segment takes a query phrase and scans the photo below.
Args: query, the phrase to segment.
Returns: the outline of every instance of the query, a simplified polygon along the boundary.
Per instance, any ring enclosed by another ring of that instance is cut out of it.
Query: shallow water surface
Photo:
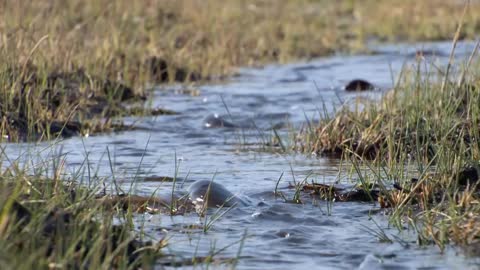
[[[33,167],[63,152],[66,162],[66,172],[73,175],[77,173],[111,182],[113,176],[125,191],[131,189],[138,194],[170,194],[173,183],[140,180],[147,176],[173,176],[177,173],[180,181],[175,188],[181,193],[195,180],[214,180],[235,194],[248,200],[249,204],[230,209],[219,219],[212,223],[218,210],[210,208],[205,219],[193,213],[182,216],[138,215],[135,222],[153,239],[169,238],[169,244],[165,252],[175,254],[175,260],[215,254],[215,258],[241,258],[235,266],[239,269],[455,269],[477,268],[479,261],[459,255],[453,248],[448,248],[442,255],[436,247],[419,248],[415,242],[415,235],[408,231],[399,232],[388,226],[388,218],[372,203],[339,202],[332,204],[322,201],[307,200],[304,204],[287,203],[273,194],[278,178],[284,173],[278,189],[291,197],[295,191],[288,188],[289,182],[302,180],[306,177],[320,182],[331,183],[337,181],[356,183],[355,176],[348,176],[339,160],[304,156],[300,154],[280,154],[273,151],[258,151],[274,136],[273,127],[281,136],[288,137],[291,129],[297,129],[307,121],[314,122],[326,113],[331,114],[342,105],[354,106],[354,100],[361,98],[376,100],[391,87],[402,66],[413,64],[416,50],[423,50],[426,61],[441,65],[447,62],[451,43],[429,43],[415,46],[407,45],[385,46],[375,48],[375,55],[336,56],[291,64],[242,69],[227,83],[200,86],[199,95],[179,94],[180,86],[158,88],[154,92],[153,105],[173,110],[180,114],[139,119],[128,117],[127,122],[135,123],[139,130],[83,138],[73,138],[64,140],[51,147],[46,142],[39,145],[21,144],[8,144],[5,149],[10,159],[22,161],[30,153],[38,153],[37,164],[29,164]],[[350,80],[357,78],[368,80],[378,88],[373,91],[358,93],[345,92],[342,87]],[[460,59],[465,58],[473,49],[473,44],[461,42],[456,56]],[[217,127],[206,128],[205,120],[208,116],[225,120]],[[383,242],[371,233],[382,229],[394,243]],[[218,265],[214,263],[209,268],[232,268],[232,264]],[[206,224],[210,225],[205,233],[200,227]],[[197,268],[208,268],[205,264]]]

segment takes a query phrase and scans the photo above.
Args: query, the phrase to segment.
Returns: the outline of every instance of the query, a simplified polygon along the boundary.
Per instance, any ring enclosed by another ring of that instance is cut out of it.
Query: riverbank
[[[367,102],[361,110],[353,110],[344,108],[331,118],[323,119],[316,128],[305,131],[296,147],[307,153],[345,158],[353,162],[362,186],[374,186],[381,190],[378,200],[381,207],[390,209],[391,222],[401,230],[406,227],[414,229],[418,234],[418,241],[421,245],[434,243],[442,249],[452,242],[468,249],[470,253],[478,256],[478,248],[480,236],[477,229],[480,210],[477,202],[480,197],[479,186],[480,165],[479,160],[480,119],[479,70],[477,58],[478,44],[473,50],[469,59],[459,59],[457,63],[452,56],[449,63],[443,66],[436,66],[435,70],[428,69],[432,64],[429,59],[418,54],[414,65],[403,70],[395,86],[377,103]],[[370,174],[363,174],[358,168],[362,164],[368,164]]]
[[[165,246],[166,241],[153,242],[149,239],[144,239],[138,232],[133,232],[133,226],[129,221],[136,210],[131,206],[122,207],[122,203],[106,204],[104,198],[98,188],[89,189],[73,181],[57,178],[62,170],[54,171],[57,176],[53,179],[49,179],[42,176],[32,176],[17,167],[12,166],[8,169],[2,171],[0,184],[2,188],[0,203],[1,214],[0,219],[0,241],[2,248],[0,263],[3,269],[44,269],[85,268],[104,269],[108,268],[123,269],[150,268],[158,258],[162,256],[161,249]]]
[[[3,38],[0,49],[2,94],[0,99],[2,115],[2,139],[12,141],[48,139],[60,136],[84,135],[127,128],[111,120],[129,113],[125,102],[139,101],[138,106],[143,107],[143,100],[149,95],[144,86],[153,84],[217,79],[232,74],[235,67],[263,64],[269,62],[287,62],[295,59],[319,57],[338,52],[353,52],[366,51],[366,41],[409,41],[449,39],[456,28],[455,20],[444,20],[445,16],[458,18],[464,9],[461,3],[430,0],[419,3],[412,1],[367,1],[357,4],[353,1],[255,1],[247,3],[240,1],[168,1],[159,0],[142,2],[118,1],[75,1],[63,2],[39,1],[32,3],[21,1],[4,3],[0,14],[4,19],[0,27]],[[462,38],[472,38],[478,29],[480,4],[475,2],[467,10]],[[151,114],[147,109],[144,114]]]

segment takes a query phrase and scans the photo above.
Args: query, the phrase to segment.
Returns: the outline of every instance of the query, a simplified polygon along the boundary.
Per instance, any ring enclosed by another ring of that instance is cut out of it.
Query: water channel
[[[135,123],[135,130],[83,138],[75,137],[56,142],[52,147],[50,141],[38,144],[6,144],[6,152],[11,160],[28,160],[27,156],[35,154],[38,163],[62,153],[66,163],[66,173],[73,175],[78,173],[89,174],[84,163],[88,160],[91,178],[103,179],[111,184],[113,176],[125,191],[131,189],[135,194],[149,195],[155,192],[158,196],[171,193],[172,182],[142,181],[143,177],[177,175],[179,180],[175,188],[181,194],[193,181],[213,179],[235,194],[248,200],[248,205],[234,208],[212,224],[206,233],[199,227],[206,221],[195,213],[175,216],[143,214],[136,215],[136,223],[153,239],[167,238],[169,243],[163,252],[174,255],[178,261],[196,256],[205,256],[218,251],[217,258],[241,258],[235,266],[239,269],[478,269],[480,260],[466,257],[457,249],[450,247],[442,254],[437,247],[418,247],[414,233],[389,227],[388,218],[372,203],[344,202],[329,203],[321,201],[298,204],[287,203],[273,194],[278,178],[284,173],[278,189],[291,197],[294,191],[288,187],[290,182],[307,177],[318,182],[331,183],[335,182],[356,183],[356,177],[343,172],[349,168],[339,160],[295,153],[284,154],[264,146],[274,135],[274,129],[285,138],[308,120],[314,122],[326,112],[330,114],[345,104],[353,104],[356,99],[378,99],[390,88],[404,65],[413,65],[416,51],[423,50],[426,64],[446,65],[452,45],[448,42],[408,45],[382,46],[372,48],[374,54],[351,56],[340,55],[283,65],[269,65],[257,68],[244,68],[226,82],[199,86],[193,91],[181,91],[185,86],[156,86],[151,101],[153,107],[160,107],[173,110],[179,114],[144,118],[125,118],[126,123]],[[346,92],[343,87],[349,80],[357,78],[368,80],[378,88],[372,91],[359,93]],[[461,43],[457,49],[456,60],[466,59],[475,45],[471,43]],[[228,122],[224,127],[207,127],[205,119],[216,115]],[[231,264],[183,266],[187,269],[231,269]],[[383,231],[392,239],[393,243],[381,241],[370,233],[368,228]],[[211,218],[217,210],[211,208],[206,216]],[[175,268],[158,264],[158,269]]]

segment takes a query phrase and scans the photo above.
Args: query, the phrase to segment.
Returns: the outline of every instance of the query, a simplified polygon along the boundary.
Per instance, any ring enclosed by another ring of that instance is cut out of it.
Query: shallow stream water
[[[205,219],[194,213],[181,216],[172,216],[143,214],[136,217],[137,224],[153,239],[168,238],[170,243],[164,252],[175,255],[175,261],[216,253],[215,258],[240,258],[237,264],[200,264],[195,268],[226,269],[234,267],[242,269],[475,269],[480,266],[480,260],[466,257],[453,248],[447,248],[443,255],[437,247],[417,247],[415,233],[407,230],[402,232],[388,226],[388,219],[374,203],[338,202],[332,204],[322,201],[293,204],[275,197],[273,192],[280,176],[279,190],[291,197],[295,191],[287,187],[289,183],[307,178],[324,183],[343,182],[356,183],[355,175],[348,175],[340,160],[272,151],[261,151],[262,146],[274,136],[273,127],[285,138],[307,121],[313,122],[326,113],[331,114],[343,105],[354,104],[357,98],[378,100],[392,85],[403,65],[412,65],[415,61],[415,51],[423,50],[426,63],[443,67],[448,60],[451,44],[447,42],[375,47],[373,55],[345,56],[340,55],[291,64],[240,69],[238,74],[225,83],[199,86],[195,94],[183,91],[181,86],[157,87],[153,94],[152,105],[177,111],[178,115],[124,119],[130,123],[135,123],[137,130],[83,138],[69,138],[54,144],[5,144],[7,154],[11,160],[27,160],[32,153],[38,156],[36,166],[62,152],[66,162],[66,172],[72,175],[78,173],[112,182],[113,176],[123,189],[142,195],[169,194],[173,184],[169,182],[141,181],[146,176],[178,176],[179,182],[174,189],[181,193],[195,180],[214,180],[248,201],[248,205],[234,208],[211,224],[207,232],[197,228],[205,224]],[[348,81],[357,78],[368,80],[376,86],[376,90],[359,93],[346,92],[343,87]],[[208,128],[204,119],[215,114],[227,121],[226,127]],[[470,43],[461,43],[457,49],[457,60],[467,58],[475,45]],[[382,241],[370,231],[385,231],[393,243]],[[207,223],[215,217],[216,208],[207,211]],[[157,269],[170,268],[159,264]]]

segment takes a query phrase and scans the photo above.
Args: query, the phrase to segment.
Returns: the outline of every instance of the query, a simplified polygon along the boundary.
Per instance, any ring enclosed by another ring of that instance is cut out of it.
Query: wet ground
[[[135,123],[137,130],[86,138],[72,138],[57,142],[53,147],[49,142],[38,145],[24,144],[7,144],[5,151],[11,161],[17,160],[21,162],[35,155],[36,162],[28,164],[32,168],[39,168],[43,162],[62,153],[66,161],[66,173],[71,176],[82,175],[85,182],[103,180],[110,184],[114,178],[124,190],[143,195],[168,195],[172,190],[172,182],[142,181],[145,177],[178,175],[177,192],[181,193],[195,180],[214,180],[248,201],[248,205],[231,209],[214,222],[217,209],[210,209],[204,219],[193,213],[182,216],[138,215],[136,222],[151,237],[158,239],[167,237],[170,243],[165,252],[175,255],[176,261],[215,254],[214,258],[240,258],[235,267],[241,269],[462,269],[480,267],[480,260],[466,257],[453,248],[448,248],[442,255],[436,247],[417,247],[415,233],[408,230],[401,232],[388,226],[388,218],[372,203],[307,201],[303,204],[285,203],[283,199],[274,196],[274,190],[279,177],[284,173],[278,189],[291,198],[295,190],[288,188],[289,183],[307,178],[324,183],[355,183],[357,179],[340,160],[293,154],[280,154],[278,148],[264,147],[277,133],[287,141],[292,132],[307,122],[313,122],[343,106],[355,106],[355,99],[378,99],[391,87],[403,65],[412,65],[421,50],[427,70],[431,62],[440,67],[447,62],[451,45],[447,42],[412,45],[385,46],[372,49],[375,54],[362,56],[336,56],[286,65],[271,65],[260,68],[241,69],[228,83],[201,86],[192,91],[184,91],[183,87],[177,86],[156,88],[153,94],[152,105],[176,111],[178,115],[125,119],[130,123]],[[346,92],[342,87],[357,77],[375,84],[376,90],[358,93]],[[473,49],[474,43],[460,43],[456,59],[465,59]],[[232,263],[221,265],[200,264],[196,268],[232,268]],[[392,242],[384,241],[371,233],[384,231]]]

